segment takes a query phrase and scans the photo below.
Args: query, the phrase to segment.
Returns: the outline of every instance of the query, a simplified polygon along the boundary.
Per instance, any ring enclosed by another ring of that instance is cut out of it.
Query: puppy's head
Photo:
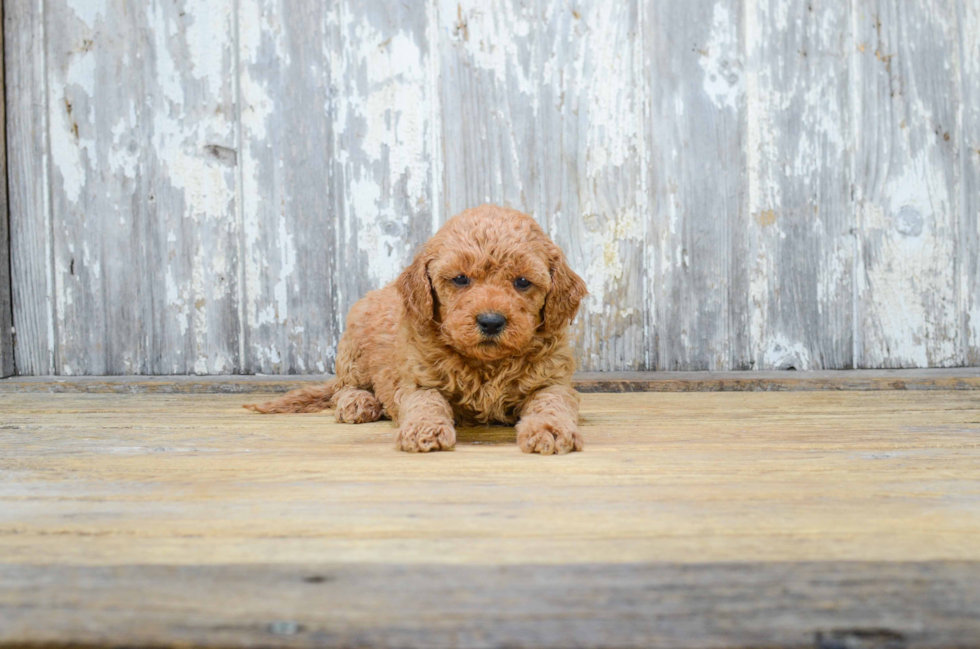
[[[462,213],[449,221],[423,247],[396,283],[412,324],[418,329],[432,334],[461,354],[479,360],[494,360],[521,353],[536,336],[552,335],[564,329],[576,313],[580,302],[587,293],[585,283],[568,265],[564,255],[531,217],[517,211],[491,206],[482,206]]]

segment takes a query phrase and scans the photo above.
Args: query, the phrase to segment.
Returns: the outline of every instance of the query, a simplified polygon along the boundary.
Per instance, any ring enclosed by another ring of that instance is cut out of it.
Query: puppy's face
[[[492,360],[519,353],[531,340],[541,322],[541,313],[551,286],[549,267],[543,255],[528,251],[514,250],[502,259],[491,259],[486,255],[468,250],[444,253],[429,264],[429,274],[438,305],[439,333],[443,341],[465,356],[483,360]]]
[[[405,303],[407,315],[417,328],[434,333],[445,344],[464,356],[486,361],[520,354],[537,335],[548,335],[566,327],[586,293],[584,282],[569,268],[562,252],[530,217],[517,211],[485,206],[467,211],[452,219],[425,245],[396,283]]]

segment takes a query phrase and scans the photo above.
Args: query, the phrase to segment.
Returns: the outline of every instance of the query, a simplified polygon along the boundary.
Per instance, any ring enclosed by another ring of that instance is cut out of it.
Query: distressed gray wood
[[[144,338],[149,374],[208,374],[236,372],[241,369],[239,338],[239,229],[236,194],[236,128],[234,0],[154,0],[142,11],[128,11],[146,18],[145,31],[152,36],[141,52],[144,113],[141,126],[145,156],[141,164],[144,221],[140,259],[146,274],[140,286],[145,311]]]
[[[980,9],[974,0],[861,0],[852,4],[774,0],[632,0],[624,3],[533,0],[291,3],[280,0],[154,0],[136,10],[124,0],[8,2],[5,17],[11,272],[17,370],[20,374],[322,373],[331,371],[347,311],[363,294],[392,280],[426,238],[453,213],[487,201],[530,211],[560,243],[592,291],[572,328],[580,367],[587,370],[916,367],[980,363]]]
[[[14,355],[11,284],[10,269],[10,245],[8,211],[6,145],[6,125],[4,91],[3,48],[3,31],[0,27],[0,378],[11,376],[15,372]],[[2,25],[3,10],[0,5],[0,25]]]
[[[61,0],[44,3],[44,25],[47,46],[45,74],[49,144],[50,206],[53,284],[51,288],[57,341],[53,370],[57,374],[147,373],[143,324],[149,313],[143,300],[145,248],[143,213],[147,197],[142,191],[141,161],[143,120],[153,116],[143,110],[139,42],[124,35],[140,30],[140,16],[124,11],[124,1],[109,2],[104,9]]]
[[[8,199],[10,222],[10,240],[12,295],[17,367],[19,374],[54,374],[55,334],[50,224],[48,207],[47,126],[45,75],[44,25],[39,3],[8,1],[4,2],[4,62],[6,81],[6,120]]]
[[[788,562],[690,565],[666,564],[622,564],[465,566],[363,564],[160,566],[98,566],[88,567],[0,565],[0,647],[51,645],[194,647],[528,647],[791,647],[892,649],[972,646],[979,634],[980,566],[975,562]]]
[[[750,0],[746,5],[747,80],[747,184],[750,245],[748,250],[749,282],[748,290],[753,367],[760,369],[812,369],[853,367],[853,300],[854,214],[850,197],[850,124],[849,65],[853,44],[850,37],[850,16],[836,0],[793,2],[786,0]]]
[[[960,225],[958,256],[960,260],[961,288],[959,308],[962,321],[966,365],[980,366],[980,4],[974,0],[959,0],[957,4],[962,77],[962,106],[963,114],[962,147],[960,151],[962,194],[962,218]]]
[[[637,3],[513,2],[506,0],[489,4],[477,2],[440,4],[442,122],[447,213],[485,202],[501,203],[532,213],[564,250],[573,268],[587,281],[591,295],[583,303],[572,330],[579,368],[603,370],[644,367],[645,218],[647,200],[643,187],[646,164],[643,115],[645,97]]]
[[[960,131],[957,116],[960,100],[960,62],[956,3],[927,0],[862,0],[855,3],[854,81],[851,85],[856,146],[853,177],[859,233],[855,364],[860,367],[936,367],[962,364],[961,321],[958,313],[959,263],[957,241],[960,217]]]
[[[650,83],[651,105],[647,121],[649,128],[651,214],[646,256],[656,261],[646,305],[649,328],[650,367],[661,370],[749,368],[751,363],[748,323],[748,247],[745,200],[745,68],[742,37],[742,4],[726,0],[700,0],[692,2],[665,2],[646,0],[644,32],[649,43],[645,68]]]
[[[144,11],[133,11],[121,0],[102,7],[66,0],[53,0],[46,5],[48,111],[50,140],[54,311],[58,336],[55,372],[62,374],[150,373],[163,374],[231,372],[237,368],[237,238],[235,194],[234,149],[233,58],[230,0],[219,4],[202,0],[151,3]],[[146,33],[146,40],[131,36]]]
[[[337,240],[334,271],[338,279],[337,296],[333,306],[338,339],[350,307],[367,292],[390,283],[413,258],[416,248],[427,240],[442,221],[438,182],[438,93],[435,83],[433,3],[421,0],[392,3],[380,0],[338,3],[330,19],[337,25],[338,37],[331,51],[335,164],[333,168],[334,216],[337,220]]]
[[[280,373],[322,372],[332,369],[337,339],[337,285],[342,285],[336,262],[336,213],[331,182],[335,153],[333,137],[332,67],[339,64],[333,57],[338,36],[337,17],[327,13],[329,3],[287,3],[271,0],[240,0],[238,10],[241,112],[241,172],[243,237],[244,357],[243,372]]]

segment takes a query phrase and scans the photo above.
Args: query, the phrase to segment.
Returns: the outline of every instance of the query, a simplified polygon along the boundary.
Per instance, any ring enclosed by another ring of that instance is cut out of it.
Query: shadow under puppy
[[[298,413],[334,408],[338,422],[361,423],[387,418],[397,421],[396,447],[403,451],[422,452],[453,449],[456,439],[454,422],[463,425],[499,423],[516,426],[518,444],[525,453],[560,454],[584,448],[578,429],[579,396],[570,383],[575,364],[567,339],[567,327],[588,291],[582,279],[571,270],[562,251],[530,216],[514,210],[487,205],[462,212],[447,222],[418,252],[412,264],[393,283],[362,298],[352,307],[338,351],[336,378],[321,386],[294,391],[267,403],[244,406],[261,413]]]

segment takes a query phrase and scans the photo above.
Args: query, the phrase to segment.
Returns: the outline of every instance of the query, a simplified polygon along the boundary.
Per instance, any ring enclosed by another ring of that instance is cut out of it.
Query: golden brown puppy
[[[453,449],[456,439],[454,424],[516,424],[518,442],[522,451],[549,454],[581,450],[584,444],[577,429],[579,396],[571,384],[574,363],[565,332],[587,290],[583,280],[569,268],[564,255],[530,216],[513,210],[488,205],[465,211],[447,222],[420,250],[412,263],[395,282],[362,298],[352,307],[338,351],[336,378],[322,386],[298,390],[265,404],[245,406],[261,413],[312,412],[333,407],[338,422],[363,423],[387,417],[398,422],[395,447],[403,451],[422,452]]]

